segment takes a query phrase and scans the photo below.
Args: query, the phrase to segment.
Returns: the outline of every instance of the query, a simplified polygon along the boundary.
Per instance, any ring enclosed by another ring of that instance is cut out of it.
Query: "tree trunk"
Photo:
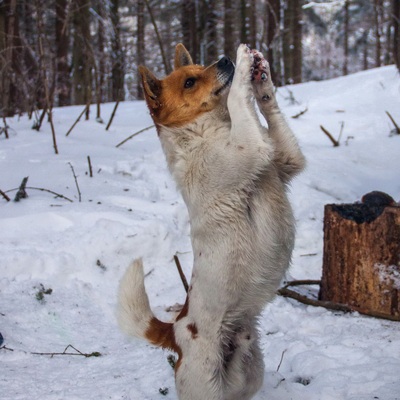
[[[283,42],[282,51],[283,55],[284,69],[284,80],[285,84],[289,84],[293,83],[293,72],[292,68],[293,62],[293,58],[292,45],[293,47],[292,39],[294,20],[294,0],[286,0],[286,6],[284,10],[284,21]]]
[[[394,28],[393,41],[393,50],[394,60],[400,72],[400,4],[399,0],[393,0],[392,7],[392,19]]]
[[[67,18],[67,7],[68,3],[67,0],[56,0],[56,21],[55,25],[56,41],[56,54],[57,76],[56,80],[58,100],[58,106],[66,106],[71,104],[71,92],[68,61],[69,41]]]
[[[387,206],[368,204],[327,205],[325,209],[324,228],[324,246],[323,271],[320,294],[321,300],[348,305],[353,309],[362,313],[391,319],[400,320],[400,207],[395,205]]]
[[[111,19],[113,34],[111,42],[112,54],[111,58],[112,64],[111,72],[112,88],[112,93],[113,101],[124,100],[124,61],[123,54],[120,37],[120,30],[119,7],[119,0],[111,0],[110,7]]]
[[[74,104],[86,104],[90,101],[91,93],[91,65],[89,61],[93,58],[89,56],[88,44],[90,43],[90,14],[89,12],[90,0],[76,0],[73,2],[74,8],[73,12],[74,14],[74,33],[73,56],[73,82]]]
[[[292,77],[293,83],[297,84],[302,82],[302,9],[300,0],[294,0],[293,9],[294,19],[293,17],[292,36],[292,55],[291,59],[292,65],[291,67],[292,71]]]
[[[182,37],[183,35],[182,41],[184,45],[187,49],[191,55],[192,59],[194,63],[199,63],[199,49],[198,42],[197,21],[197,17],[196,0],[182,0],[181,5],[181,17]]]
[[[281,70],[278,65],[278,59],[276,50],[278,47],[278,35],[280,27],[280,9],[281,7],[280,0],[269,0],[266,5],[267,9],[267,36],[266,40],[267,50],[266,57],[269,62],[271,71],[271,78],[275,85],[280,85],[281,81],[280,74],[277,73]]]
[[[375,34],[376,45],[375,47],[376,51],[375,62],[375,66],[380,68],[381,64],[381,34],[382,12],[382,8],[383,6],[380,0],[374,0],[374,14]]]
[[[210,0],[205,1],[206,19],[206,30],[204,39],[203,44],[205,57],[204,64],[208,65],[218,60],[218,41],[217,22],[218,18],[216,6],[217,1]]]
[[[343,46],[344,52],[343,75],[347,75],[348,73],[348,66],[349,44],[349,0],[345,0],[344,7],[344,42]]]
[[[234,22],[235,14],[234,5],[232,5],[232,1],[228,0],[224,0],[224,25],[223,29],[224,29],[223,33],[224,37],[224,54],[232,59],[235,59],[236,50],[236,46],[234,32]]]
[[[144,16],[145,10],[145,0],[137,0],[137,31],[136,54],[136,64],[137,66],[141,65],[145,65],[145,20]],[[139,77],[139,73],[137,73],[137,86],[136,90],[138,99],[144,99],[144,97],[141,80]]]

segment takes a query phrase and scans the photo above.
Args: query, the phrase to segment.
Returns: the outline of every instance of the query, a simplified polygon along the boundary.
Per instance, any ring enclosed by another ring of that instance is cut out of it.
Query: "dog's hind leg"
[[[264,368],[263,356],[258,344],[258,333],[256,328],[249,326],[249,328],[237,333],[234,339],[234,350],[230,360],[226,366],[225,379],[225,395],[224,400],[250,400],[260,388],[263,382]]]
[[[252,85],[257,103],[262,114],[265,118],[268,124],[269,135],[274,142],[276,151],[275,160],[278,164],[281,178],[285,181],[289,181],[292,177],[303,170],[305,165],[305,159],[300,149],[296,139],[280,109],[277,102],[271,77],[269,65],[261,53],[257,51],[253,51],[254,60],[253,65]]]

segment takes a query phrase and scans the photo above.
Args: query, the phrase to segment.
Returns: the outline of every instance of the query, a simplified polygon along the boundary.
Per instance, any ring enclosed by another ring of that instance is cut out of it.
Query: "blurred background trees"
[[[224,54],[234,58],[238,43],[244,42],[261,50],[270,62],[275,85],[282,85],[311,80],[322,80],[366,69],[394,63],[400,68],[400,0],[216,0],[0,0],[0,117],[6,117],[23,112],[33,113],[41,109],[77,104],[87,104],[130,99],[139,99],[143,96],[137,74],[138,65],[147,64],[159,77],[170,72],[175,44],[182,42],[186,45],[196,63],[209,64]]]

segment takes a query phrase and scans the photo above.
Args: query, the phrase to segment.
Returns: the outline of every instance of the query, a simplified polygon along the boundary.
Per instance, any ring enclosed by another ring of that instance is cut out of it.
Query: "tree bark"
[[[74,28],[73,61],[73,82],[74,104],[87,104],[91,96],[91,63],[88,61],[92,59],[89,55],[88,44],[90,41],[90,14],[89,12],[90,0],[76,0],[73,2],[74,8],[73,12]]]
[[[68,60],[69,42],[69,38],[67,20],[67,6],[68,4],[67,0],[56,0],[55,6],[56,8],[56,20],[55,24],[56,44],[56,54],[57,76],[56,80],[58,101],[58,106],[66,106],[71,104],[71,91]]]
[[[235,57],[236,51],[236,46],[234,32],[234,22],[235,14],[233,6],[232,1],[228,0],[224,0],[224,25],[223,29],[224,29],[223,33],[224,37],[224,54],[232,59],[236,58]]]
[[[113,30],[113,34],[111,42],[112,54],[111,58],[112,64],[111,72],[112,86],[112,93],[113,101],[124,100],[124,61],[120,35],[119,1],[120,0],[111,0],[110,7],[111,21]]]
[[[267,36],[266,40],[267,50],[266,57],[269,62],[270,66],[271,74],[271,78],[275,85],[280,85],[281,79],[279,72],[280,68],[276,66],[278,65],[278,59],[276,49],[278,40],[277,39],[280,27],[280,9],[281,7],[280,0],[268,0],[266,5],[267,9]]]
[[[347,75],[348,73],[348,66],[349,44],[349,0],[345,0],[344,7],[344,42],[343,46],[344,52],[343,75]]]
[[[145,0],[137,0],[137,31],[136,54],[136,64],[137,66],[141,65],[145,65],[145,20],[144,16],[145,8]],[[137,73],[137,85],[136,89],[137,93],[137,99],[144,99],[143,90],[141,80],[139,77],[139,73]]]
[[[349,305],[353,310],[369,314],[373,313],[380,316],[400,320],[400,207],[395,205],[387,206],[367,204],[328,205],[325,207],[323,272],[319,299]]]
[[[393,50],[394,60],[400,72],[400,2],[397,0],[393,0],[392,5],[392,22],[394,27],[393,42]]]
[[[197,22],[197,18],[196,1],[192,0],[182,0],[181,5],[181,17],[182,37],[182,42],[185,46],[191,55],[192,59],[194,63],[199,63],[199,48],[198,41]]]

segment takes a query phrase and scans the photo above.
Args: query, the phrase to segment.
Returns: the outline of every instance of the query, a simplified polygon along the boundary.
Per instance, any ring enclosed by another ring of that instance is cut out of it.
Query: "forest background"
[[[0,114],[6,127],[6,118],[16,114],[27,113],[35,118],[37,127],[54,106],[98,103],[96,118],[101,121],[101,104],[105,102],[139,99],[143,98],[137,71],[140,64],[149,66],[158,76],[170,73],[175,44],[183,41],[196,63],[208,65],[224,54],[234,59],[238,43],[243,42],[261,50],[270,62],[274,82],[278,86],[314,80],[323,80],[367,69],[395,63],[400,70],[400,0],[333,0],[329,1],[281,0],[105,0],[0,0]],[[89,106],[85,116],[89,119]]]

